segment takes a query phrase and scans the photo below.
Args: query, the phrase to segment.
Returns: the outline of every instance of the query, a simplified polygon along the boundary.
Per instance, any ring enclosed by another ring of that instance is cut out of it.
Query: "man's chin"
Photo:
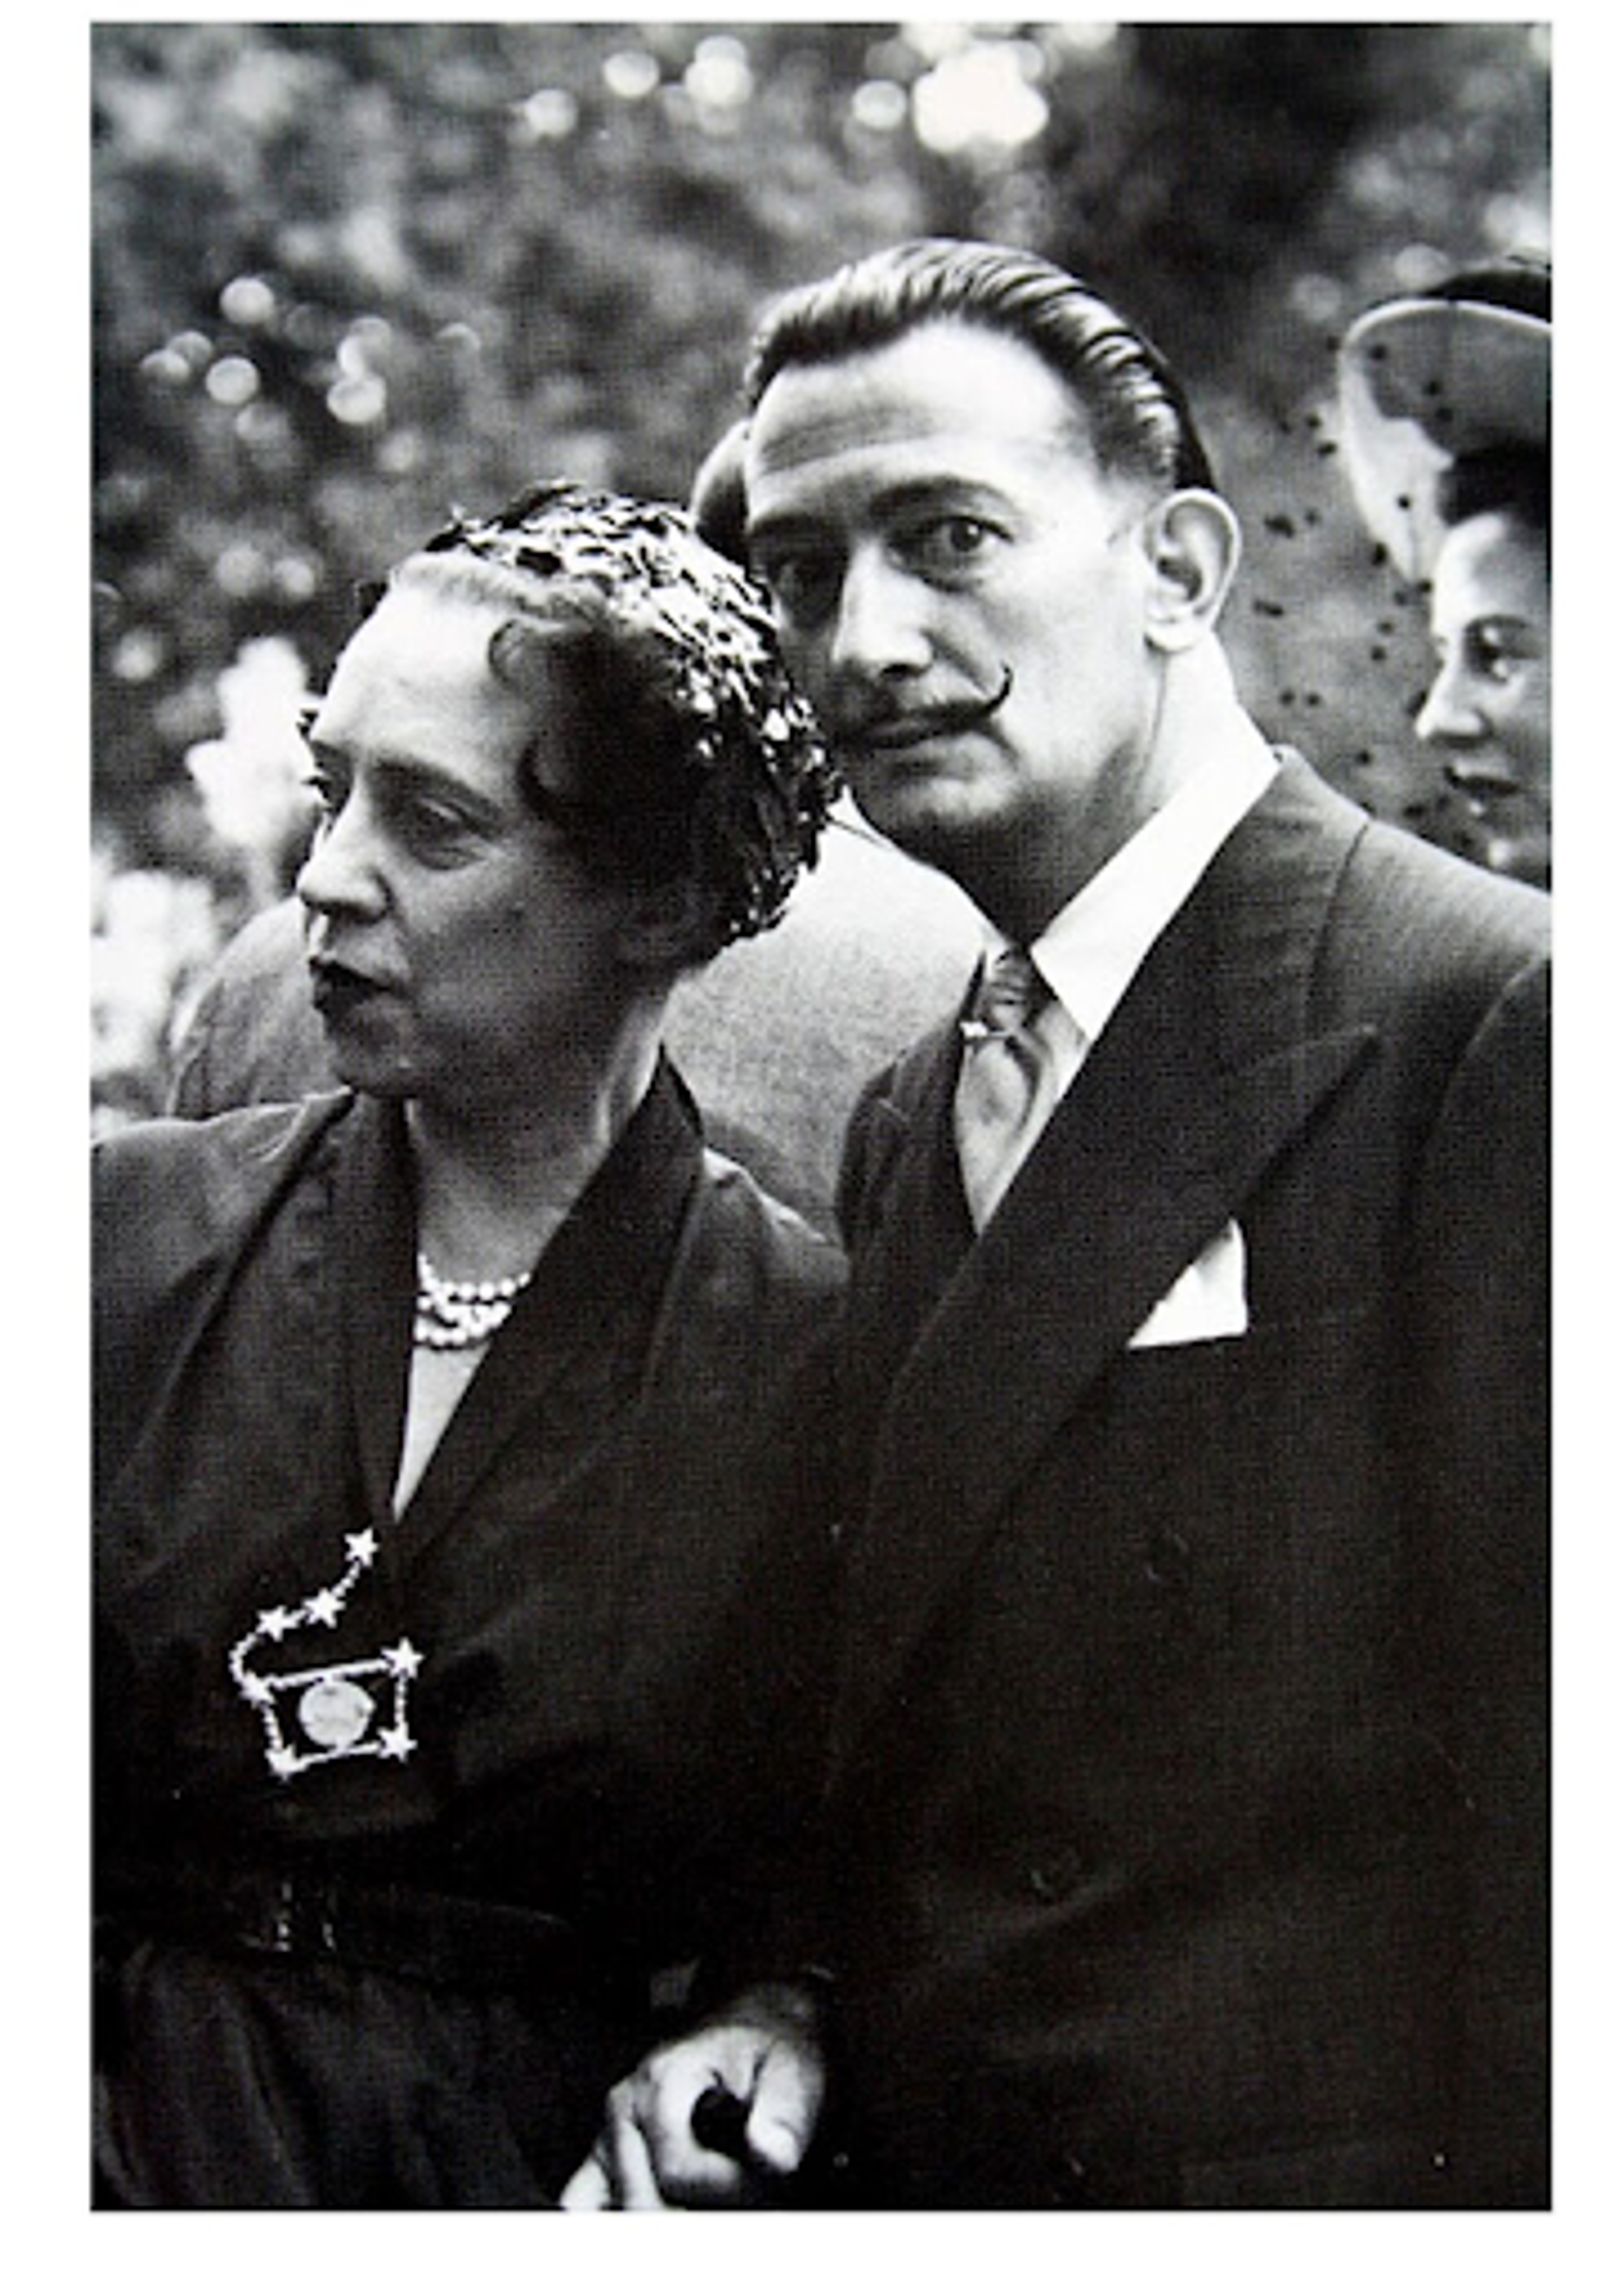
[[[889,775],[860,782],[853,774],[850,787],[856,806],[871,826],[903,850],[939,868],[949,867],[952,858],[987,836],[996,826],[984,802],[980,804],[960,779],[919,774],[905,776]]]

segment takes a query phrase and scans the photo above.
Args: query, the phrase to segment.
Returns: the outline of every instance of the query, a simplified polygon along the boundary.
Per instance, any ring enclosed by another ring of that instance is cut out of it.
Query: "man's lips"
[[[968,729],[960,718],[916,718],[871,724],[843,736],[841,746],[870,754],[909,751],[956,735]]]
[[[983,728],[1002,707],[1012,687],[1012,674],[1005,666],[995,693],[967,700],[872,716],[839,731],[837,746],[867,754],[903,753]]]

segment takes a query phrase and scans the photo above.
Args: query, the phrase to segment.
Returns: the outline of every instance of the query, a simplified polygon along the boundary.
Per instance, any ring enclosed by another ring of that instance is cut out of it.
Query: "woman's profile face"
[[[1547,872],[1550,801],[1551,699],[1549,580],[1545,539],[1504,512],[1488,510],[1448,529],[1431,575],[1430,626],[1438,668],[1414,722],[1419,737],[1445,753],[1447,779],[1468,803],[1485,839],[1484,858],[1529,877]]]
[[[525,800],[520,762],[529,744],[545,778],[570,787],[569,759],[558,758],[556,775],[545,772],[548,737],[562,742],[574,713],[565,693],[549,714],[545,694],[521,699],[495,678],[487,658],[489,641],[504,617],[494,607],[407,586],[390,590],[340,655],[307,735],[319,811],[312,850],[299,879],[314,991],[340,1077],[357,1088],[458,1109],[497,1109],[547,1100],[564,1062],[578,1070],[602,1058],[615,1016],[624,1008],[627,975],[618,959],[632,897],[592,878],[553,828]]]

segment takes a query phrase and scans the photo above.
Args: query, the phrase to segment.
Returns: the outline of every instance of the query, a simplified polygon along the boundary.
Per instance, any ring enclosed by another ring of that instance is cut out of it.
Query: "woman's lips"
[[[386,984],[332,960],[320,960],[311,964],[312,997],[317,1011],[323,1017],[341,1017],[374,996],[383,993]]]

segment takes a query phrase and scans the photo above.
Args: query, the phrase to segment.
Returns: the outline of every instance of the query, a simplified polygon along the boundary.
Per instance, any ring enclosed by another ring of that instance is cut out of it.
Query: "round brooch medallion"
[[[364,1734],[373,1714],[375,1701],[355,1681],[325,1677],[309,1685],[299,1702],[299,1722],[314,1743],[324,1749],[338,1750],[351,1746]]]

